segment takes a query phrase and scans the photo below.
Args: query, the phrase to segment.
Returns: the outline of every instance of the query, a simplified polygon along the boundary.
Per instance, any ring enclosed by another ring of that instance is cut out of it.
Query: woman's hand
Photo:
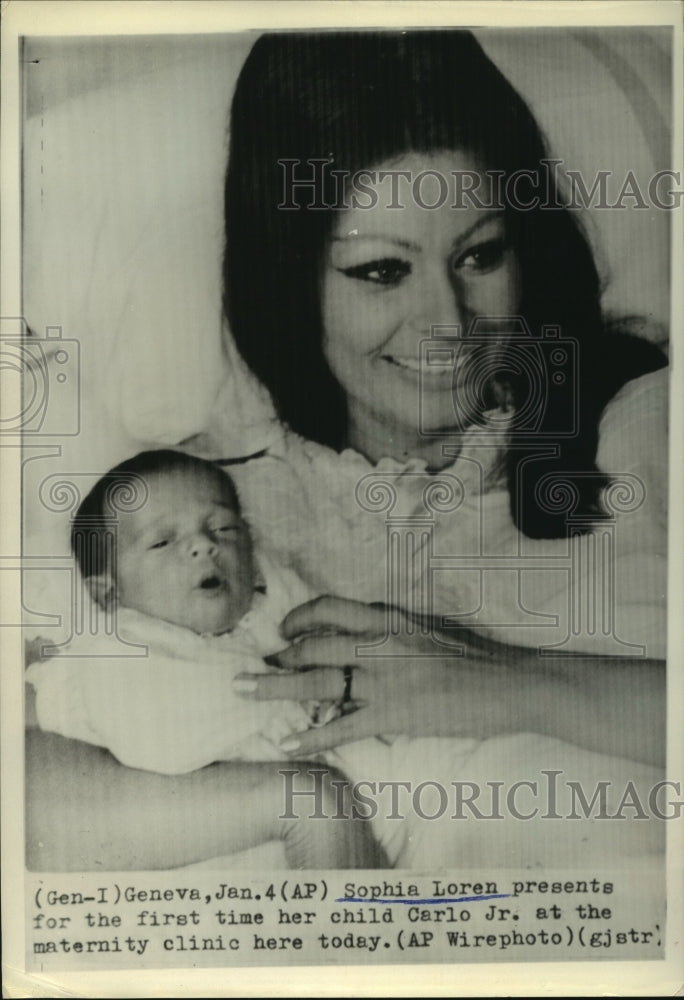
[[[468,635],[468,643],[431,635],[425,624],[391,608],[324,596],[295,609],[284,620],[281,633],[293,644],[272,658],[283,672],[266,675],[241,674],[234,684],[239,692],[258,699],[271,699],[336,701],[342,698],[345,686],[343,667],[353,666],[351,699],[355,709],[325,726],[287,738],[282,745],[287,752],[311,753],[374,735],[453,736],[485,736],[513,730],[513,701],[505,689],[511,685],[513,671],[501,661],[497,663],[487,643],[459,631],[459,640]],[[525,687],[524,678],[517,677],[517,688]]]
[[[534,732],[574,743],[594,751],[656,764],[664,762],[665,672],[663,661],[595,656],[541,657],[537,650],[502,644],[476,635],[465,628],[436,632],[392,608],[325,596],[294,609],[283,622],[282,635],[293,643],[272,659],[282,668],[280,673],[238,676],[235,690],[255,699],[340,700],[345,690],[343,667],[353,666],[351,697],[356,709],[325,726],[289,737],[282,744],[284,752],[311,754],[370,736],[393,735],[484,738],[518,732]]]

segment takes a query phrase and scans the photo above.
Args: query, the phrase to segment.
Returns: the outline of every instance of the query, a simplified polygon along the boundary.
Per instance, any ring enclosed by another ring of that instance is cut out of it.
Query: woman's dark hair
[[[144,504],[146,496],[146,476],[176,471],[200,474],[210,469],[232,495],[235,511],[240,511],[239,501],[233,482],[221,468],[206,460],[171,449],[160,449],[142,452],[114,467],[100,478],[80,504],[72,521],[71,532],[71,548],[80,571],[84,579],[110,572],[115,574],[116,556],[114,545],[113,524],[118,512],[137,509]]]
[[[537,195],[542,205],[556,205],[553,172],[539,168],[547,154],[540,130],[527,105],[468,32],[453,30],[265,34],[258,39],[245,63],[234,93],[230,130],[230,155],[225,188],[224,310],[241,355],[271,393],[281,418],[301,435],[339,449],[344,446],[347,422],[345,394],[331,373],[323,354],[319,280],[325,247],[336,211],[308,207],[315,197],[311,187],[285,188],[286,160],[295,161],[297,179],[313,175],[312,159],[327,162],[317,200],[325,206],[339,203],[334,171],[357,172],[412,151],[464,150],[505,178],[517,171],[530,171],[539,181],[525,192],[529,202]],[[565,514],[546,509],[537,496],[536,485],[548,471],[574,480],[580,498],[576,513],[596,513],[600,480],[595,463],[599,417],[606,403],[626,381],[667,363],[659,350],[641,339],[608,330],[601,317],[599,278],[588,242],[573,214],[563,207],[522,210],[506,205],[507,231],[521,267],[521,312],[533,336],[539,338],[545,325],[559,326],[562,336],[576,341],[581,404],[576,435],[563,437],[576,396],[572,378],[558,385],[548,379],[538,438],[550,446],[543,459],[525,444],[520,432],[513,430],[506,464],[513,520],[526,535],[557,538],[565,533]],[[525,399],[531,387],[515,377],[507,385],[513,400]]]

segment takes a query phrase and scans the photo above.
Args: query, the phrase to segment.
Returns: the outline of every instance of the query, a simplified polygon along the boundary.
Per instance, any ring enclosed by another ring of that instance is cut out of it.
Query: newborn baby
[[[102,476],[82,503],[72,525],[72,549],[90,595],[103,611],[105,626],[95,635],[77,637],[65,655],[30,665],[26,679],[34,686],[40,727],[107,748],[125,765],[166,773],[185,773],[219,760],[278,761],[284,756],[278,745],[281,738],[312,725],[313,710],[292,702],[250,703],[233,694],[232,680],[240,671],[266,670],[262,657],[283,647],[278,628],[287,611],[313,596],[295,574],[262,553],[256,553],[231,479],[215,465],[176,451],[144,452]],[[375,848],[365,823],[350,819],[342,836],[339,823],[308,823],[306,838],[298,830],[288,860],[300,867],[302,849],[312,867],[375,866],[382,852]],[[277,823],[277,814],[282,811],[283,780],[274,766],[264,765],[261,774],[252,765],[244,772],[251,789],[237,792],[236,808],[252,810],[253,844],[282,835],[287,840],[292,823]],[[330,768],[325,783],[332,798],[335,769]],[[255,774],[266,794],[254,799]],[[227,844],[227,851],[251,845]]]

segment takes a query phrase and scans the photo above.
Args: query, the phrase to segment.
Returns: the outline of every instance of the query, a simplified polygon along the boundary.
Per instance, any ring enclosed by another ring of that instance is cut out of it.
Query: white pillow
[[[582,214],[606,287],[602,302],[607,311],[620,315],[638,315],[648,320],[643,331],[659,342],[669,327],[669,212],[652,204],[648,185],[656,172],[671,167],[672,99],[671,85],[672,31],[668,28],[610,28],[518,31],[484,29],[474,32],[489,55],[529,103],[548,140],[552,157],[563,159],[565,167],[580,171],[589,191],[598,171],[609,171],[607,204],[617,203],[631,170],[648,207],[635,209],[636,200],[625,194],[621,203],[626,207],[597,209]],[[666,192],[680,186],[664,177],[655,194],[661,202],[667,201]]]

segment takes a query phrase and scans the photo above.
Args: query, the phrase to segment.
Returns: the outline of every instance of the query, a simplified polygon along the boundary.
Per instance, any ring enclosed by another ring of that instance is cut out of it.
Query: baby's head
[[[255,586],[255,569],[251,537],[240,512],[238,497],[231,479],[220,469],[207,461],[170,450],[144,452],[117,466],[99,480],[81,504],[73,522],[71,538],[73,552],[94,599],[103,607],[117,603],[200,633],[216,634],[232,629],[252,605]],[[108,500],[120,488],[135,488],[139,479],[143,480],[149,494],[139,509],[121,512],[121,504],[113,511]],[[116,546],[111,545],[111,519],[116,514]]]

